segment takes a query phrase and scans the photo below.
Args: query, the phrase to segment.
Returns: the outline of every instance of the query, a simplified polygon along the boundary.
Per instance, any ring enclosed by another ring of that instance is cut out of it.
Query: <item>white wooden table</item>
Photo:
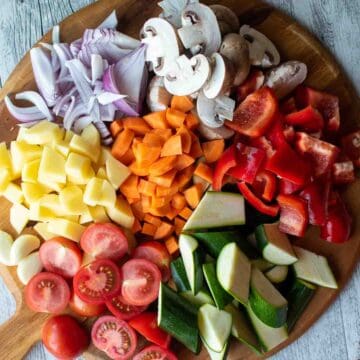
[[[272,358],[279,360],[360,360],[360,265],[350,282],[337,300],[325,314],[302,338]],[[360,0],[268,0],[266,1],[285,11],[311,30],[335,55],[346,71],[360,93]],[[0,0],[0,84],[4,83],[11,72],[26,51],[45,33],[55,24],[78,9],[93,2],[95,0]],[[0,322],[6,321],[15,310],[15,304],[0,278]],[[26,358],[30,360],[43,360],[52,358],[39,343]]]

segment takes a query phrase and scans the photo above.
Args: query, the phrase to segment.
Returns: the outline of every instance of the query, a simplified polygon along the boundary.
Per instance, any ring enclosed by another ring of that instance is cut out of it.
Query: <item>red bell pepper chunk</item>
[[[253,182],[252,186],[254,189],[256,194],[257,194],[263,199],[270,202],[274,199],[277,189],[277,183],[278,181],[275,175],[268,171],[264,170],[263,170],[257,173],[254,183]]]
[[[215,191],[220,191],[222,187],[224,177],[229,170],[237,165],[236,153],[236,149],[235,145],[231,145],[228,149],[226,149],[216,164],[213,177],[213,183],[212,185]]]
[[[307,204],[305,200],[295,195],[279,195],[277,198],[280,208],[280,218],[279,229],[283,232],[292,235],[300,237],[304,236],[308,223],[308,219]]]
[[[265,78],[263,72],[260,70],[253,70],[249,75],[245,82],[237,88],[236,93],[236,95],[237,103],[241,103],[246,97],[257,90],[263,86]]]
[[[353,132],[345,136],[341,139],[342,147],[347,156],[354,162],[355,162],[355,166],[359,166],[356,164],[360,164],[360,130]]]
[[[278,214],[279,210],[279,206],[276,204],[271,205],[264,202],[257,196],[254,193],[245,182],[239,182],[237,185],[239,190],[242,194],[248,203],[253,206],[256,210],[264,214],[275,217]]]
[[[321,227],[320,232],[320,237],[325,240],[334,243],[341,243],[345,242],[349,239],[351,232],[352,223],[352,219],[343,201],[337,193],[336,201],[329,206],[328,212],[325,224]]]
[[[296,134],[295,130],[293,126],[285,126],[283,132],[285,139],[288,143],[292,143],[295,140]]]
[[[324,121],[322,116],[320,112],[311,106],[307,106],[307,107],[297,112],[289,114],[285,116],[285,123],[292,125],[308,132],[315,132],[323,129],[324,125]]]
[[[273,123],[272,125],[267,132],[265,136],[271,143],[273,147],[273,148],[277,149],[287,144],[287,142],[282,121],[282,117],[279,113],[276,119]]]
[[[252,146],[261,149],[266,152],[266,157],[269,158],[274,155],[275,151],[271,143],[265,136],[260,136],[262,137],[253,138],[251,139],[250,144]]]
[[[277,100],[272,90],[266,87],[263,87],[248,96],[237,108],[234,113],[233,120],[231,121],[226,120],[225,125],[233,130],[250,137],[258,137],[263,135],[269,127],[274,119],[277,112],[278,105]]]
[[[279,184],[279,192],[280,194],[289,195],[293,194],[299,191],[303,188],[303,185],[299,185],[285,179],[280,179]]]
[[[347,184],[351,183],[355,181],[355,178],[354,165],[352,161],[346,161],[342,162],[338,162],[334,164],[332,168],[333,182],[338,185]]]
[[[287,114],[293,113],[298,111],[296,104],[295,98],[293,97],[292,97],[281,103],[280,108],[281,113],[286,115]]]

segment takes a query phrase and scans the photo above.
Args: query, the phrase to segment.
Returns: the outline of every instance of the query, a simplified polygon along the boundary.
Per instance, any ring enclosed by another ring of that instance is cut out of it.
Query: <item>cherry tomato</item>
[[[66,281],[60,276],[56,274],[47,272],[41,272],[33,277],[25,288],[25,299],[26,303],[30,309],[37,312],[60,313],[67,307],[70,297],[70,290]]]
[[[57,237],[52,239],[45,242],[41,245],[39,253],[41,261],[45,269],[50,272],[56,273],[62,276],[67,278],[71,278],[77,273],[81,266],[82,260],[82,253],[80,249],[76,243],[72,241],[62,237]]]
[[[94,261],[83,267],[80,270],[75,276],[73,280],[73,287],[76,294],[78,296],[84,301],[93,304],[100,304],[105,302],[107,298],[109,298],[115,295],[120,291],[121,283],[119,270],[116,264],[110,260],[101,259]]]
[[[80,316],[89,317],[99,316],[105,312],[106,308],[105,304],[91,304],[84,301],[73,292],[72,296],[70,300],[69,305],[72,311]]]
[[[148,305],[158,298],[158,292],[161,280],[161,273],[157,266],[148,260],[140,259],[132,259],[124,264],[121,269],[121,275],[123,280],[121,293],[128,304],[139,306],[144,306]]]
[[[167,282],[170,277],[170,266],[171,258],[169,253],[164,245],[156,241],[149,241],[141,244],[134,250],[133,255],[134,258],[149,260],[159,267],[162,275],[162,281]]]
[[[136,355],[134,356],[133,360],[146,360],[150,359],[155,360],[178,360],[177,356],[173,354],[173,353],[158,346],[148,346]]]
[[[153,312],[146,312],[137,316],[129,321],[129,325],[150,342],[160,346],[163,348],[167,348],[169,345],[171,340],[171,336],[166,332],[158,327],[157,322],[157,313]]]
[[[68,315],[58,315],[47,320],[42,329],[42,341],[49,352],[56,357],[60,359],[72,359],[81,355],[89,345],[90,339],[85,329],[72,317]]]
[[[124,320],[128,320],[138,315],[144,311],[146,310],[147,306],[136,306],[127,304],[124,299],[120,292],[105,303],[110,312],[119,319]]]
[[[98,259],[106,259],[117,260],[123,257],[128,252],[128,239],[120,227],[110,223],[104,223],[102,224],[98,223],[89,226],[84,232],[80,241],[81,248],[87,253]]]
[[[111,359],[122,360],[132,359],[136,350],[137,340],[136,332],[124,321],[112,316],[102,316],[94,323],[91,334],[93,343],[98,349],[105,352]]]

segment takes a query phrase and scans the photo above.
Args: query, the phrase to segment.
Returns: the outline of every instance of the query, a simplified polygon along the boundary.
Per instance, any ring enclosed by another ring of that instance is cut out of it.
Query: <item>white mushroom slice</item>
[[[0,263],[7,266],[12,266],[13,264],[11,263],[10,254],[11,248],[13,244],[13,239],[10,234],[4,231],[0,231]]]
[[[171,69],[164,79],[165,87],[168,92],[174,95],[183,96],[192,94],[200,90],[204,85],[208,79],[210,74],[210,66],[207,58],[203,55],[199,54],[190,59],[185,55],[179,56]]]
[[[198,0],[163,0],[158,3],[158,7],[159,5],[163,10],[163,11],[160,15],[160,17],[164,18],[174,26],[177,28],[181,28],[181,18],[182,12],[187,5],[191,3],[197,3],[200,1]]]
[[[40,247],[40,242],[39,238],[33,235],[22,235],[16,239],[13,244],[11,248],[10,255],[10,259],[13,265],[17,265],[18,263],[32,252]]]
[[[284,63],[273,69],[269,70],[265,77],[264,85],[269,87],[273,89],[278,98],[281,99],[288,95],[299,85],[304,82],[307,76],[307,67],[304,63],[297,61],[289,61]]]
[[[208,140],[227,139],[231,138],[234,134],[235,132],[225,126],[223,126],[216,128],[210,128],[203,123],[201,121],[197,128],[201,136]]]
[[[243,36],[249,45],[251,64],[257,66],[261,66],[265,68],[278,65],[280,62],[280,55],[274,44],[262,33],[252,28],[248,25],[243,25],[240,29],[240,35]]]
[[[234,75],[233,67],[229,60],[224,57],[218,53],[214,53],[210,59],[210,64],[212,69],[212,73],[210,78],[205,85],[203,89],[204,94],[210,99],[213,99],[220,95],[223,95],[230,90],[233,83]]]
[[[225,120],[232,120],[235,107],[235,101],[227,96],[220,96],[214,99],[208,99],[202,91],[198,96],[197,103],[197,112],[200,119],[205,125],[211,128],[218,128],[223,126]]]
[[[27,285],[31,278],[42,271],[43,267],[42,263],[40,259],[39,253],[38,251],[29,255],[20,261],[17,268],[17,274],[20,281],[25,285]]]
[[[238,17],[231,9],[225,6],[219,4],[215,4],[210,6],[211,10],[215,13],[216,18],[217,18],[221,33],[223,36],[229,33],[235,32],[239,32],[240,25]]]
[[[146,61],[150,62],[156,74],[160,76],[164,76],[180,53],[179,42],[176,31],[172,25],[165,20],[160,18],[152,18],[146,21],[141,31],[142,42],[148,45],[146,52]]]
[[[166,90],[164,82],[164,78],[159,76],[155,76],[151,81],[148,87],[147,99],[146,99],[148,107],[151,112],[155,112],[164,110],[169,106],[171,101],[172,95]]]
[[[183,44],[186,49],[192,49],[192,52],[200,52],[208,56],[215,52],[217,52],[221,44],[221,33],[215,14],[208,6],[198,3],[190,4],[184,9],[182,15],[182,27],[178,30],[178,34]]]

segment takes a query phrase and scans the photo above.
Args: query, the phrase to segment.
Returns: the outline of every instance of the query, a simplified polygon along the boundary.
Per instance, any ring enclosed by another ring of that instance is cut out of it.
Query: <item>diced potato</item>
[[[107,159],[112,156],[110,149],[105,147],[102,147],[101,152],[97,165],[100,167],[105,166],[106,164]]]
[[[79,223],[82,224],[86,224],[92,222],[93,220],[92,216],[90,212],[89,207],[86,206],[86,211],[80,216]]]
[[[68,214],[66,210],[62,205],[61,201],[60,200],[60,196],[56,194],[48,194],[39,199],[40,208],[47,209],[52,212],[55,216],[60,217],[67,216]]]
[[[24,196],[20,187],[20,186],[17,185],[13,183],[9,183],[8,187],[6,189],[3,193],[3,196],[8,200],[13,203],[22,203],[24,200]]]
[[[26,234],[18,237],[14,242],[11,249],[10,254],[10,259],[12,263],[12,264],[17,265],[23,259],[29,255],[40,247],[40,239],[36,236],[28,234]]]
[[[120,161],[116,160],[113,156],[109,156],[107,160],[106,161],[106,171],[107,177],[115,189],[118,189],[123,182],[128,178],[131,173],[131,172],[127,166],[123,165]]]
[[[9,150],[8,150],[5,142],[1,142],[3,143],[0,143],[0,169],[7,169],[11,170],[12,168],[12,163]]]
[[[79,223],[80,219],[80,216],[78,215],[65,215],[67,216],[63,216],[60,218],[67,220],[71,222]]]
[[[24,141],[24,137],[27,131],[27,128],[24,126],[20,126],[18,131],[18,134],[16,140],[19,141]]]
[[[32,203],[30,205],[29,219],[32,221],[48,221],[52,220],[57,219],[57,217],[54,213],[54,212],[47,208],[41,206],[39,201]]]
[[[13,244],[13,239],[11,235],[4,231],[0,231],[0,263],[6,265],[6,266],[10,266],[14,265],[11,262],[10,258],[10,254],[11,248]]]
[[[12,226],[16,231],[19,235],[24,229],[29,221],[29,209],[22,205],[18,204],[15,204],[11,207],[10,212],[10,222]]]
[[[64,130],[60,128],[57,124],[44,120],[27,129],[22,135],[22,139],[29,144],[39,145],[43,145],[51,143],[54,141],[57,141],[63,138],[64,134]]]
[[[91,160],[85,156],[74,153],[70,153],[66,161],[65,166],[65,171],[69,181],[75,184],[86,184],[93,178],[95,174],[93,169],[91,166]]]
[[[53,220],[48,223],[48,231],[55,234],[59,236],[62,236],[76,242],[79,242],[82,235],[86,228],[86,227],[82,226],[77,223],[62,219],[55,219],[57,220]]]
[[[31,278],[42,271],[43,265],[40,259],[39,253],[38,251],[31,254],[25,258],[20,261],[17,267],[17,274],[20,281],[26,286],[31,279]]]
[[[11,141],[10,149],[12,164],[13,177],[16,178],[20,177],[22,169],[25,163],[29,162],[33,160],[41,158],[42,154],[42,149],[40,146],[24,143],[26,142]]]
[[[52,142],[51,147],[62,155],[66,158],[68,155],[70,151],[70,148],[68,143],[63,140],[60,140]]]
[[[82,189],[75,185],[70,185],[61,190],[59,196],[60,202],[62,206],[66,212],[72,215],[80,215],[84,213],[87,209],[86,205],[83,202],[83,194]]]
[[[90,124],[82,131],[81,136],[87,143],[92,144],[95,146],[99,147],[99,154],[101,150],[100,145],[101,147],[101,140],[99,132],[93,124]]]
[[[11,178],[10,169],[9,169],[4,168],[0,169],[0,195],[4,193],[9,185],[11,181]]]
[[[64,141],[69,144],[70,144],[71,140],[75,134],[74,132],[70,130],[66,130],[64,138]]]
[[[70,150],[84,156],[88,157],[92,162],[97,163],[98,159],[100,155],[100,145],[97,144],[93,142],[94,143],[88,143],[84,138],[80,136],[75,134],[71,140],[70,143]]]
[[[42,238],[46,241],[55,237],[57,236],[55,234],[48,231],[48,224],[43,222],[38,222],[33,228],[41,237]]]
[[[96,206],[94,207],[89,207],[89,211],[91,215],[92,221],[96,223],[103,223],[108,222],[110,221],[108,216],[107,216],[105,208],[101,206]]]
[[[95,206],[100,205],[106,207],[110,207],[114,206],[116,199],[116,193],[113,187],[107,180],[96,178],[92,178],[87,185],[85,190],[83,200],[84,198],[84,203],[90,206]]]
[[[21,187],[25,200],[26,203],[29,204],[36,202],[46,194],[50,192],[51,190],[44,186],[40,184],[35,184],[23,182],[22,184],[21,182]]]
[[[39,181],[39,184],[43,185],[46,188],[50,190],[48,192],[54,191],[59,192],[64,188],[65,184],[55,183],[57,182],[52,182],[44,180],[43,181]]]
[[[100,167],[97,172],[96,177],[103,179],[108,180],[108,179],[105,168],[104,167]]]
[[[107,213],[111,220],[120,225],[124,227],[129,229],[133,226],[134,220],[134,216],[132,212],[131,208],[127,201],[121,196],[118,196],[117,200],[116,201],[115,206],[106,208]]]
[[[40,159],[37,159],[32,161],[25,164],[24,165],[22,169],[22,173],[21,175],[22,181],[30,183],[37,184],[38,182],[38,175],[40,163]]]
[[[65,158],[60,154],[49,146],[45,146],[43,150],[43,154],[42,154],[39,168],[38,179],[40,183],[46,184],[51,183],[66,184],[65,162],[66,162]]]

